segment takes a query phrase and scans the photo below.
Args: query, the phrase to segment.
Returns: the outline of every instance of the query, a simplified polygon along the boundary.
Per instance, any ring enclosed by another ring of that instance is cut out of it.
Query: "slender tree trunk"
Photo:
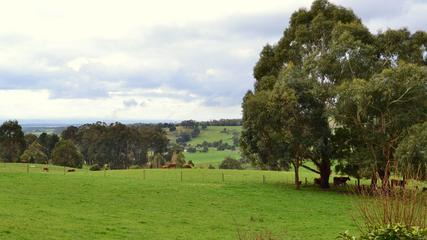
[[[299,160],[296,160],[294,164],[292,165],[294,165],[295,179],[295,185],[297,190],[301,189],[300,188],[299,172]]]
[[[371,189],[376,189],[377,185],[377,172],[375,171],[373,171],[371,179]]]

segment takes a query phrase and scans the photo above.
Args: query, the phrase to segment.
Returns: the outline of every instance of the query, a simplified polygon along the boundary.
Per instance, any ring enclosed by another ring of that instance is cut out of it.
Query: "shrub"
[[[381,227],[371,227],[368,231],[358,238],[349,234],[348,231],[340,235],[341,239],[346,240],[395,240],[393,239],[400,240],[423,240],[427,238],[427,228],[422,229],[417,227],[406,227],[400,224],[394,225],[388,225]]]
[[[102,170],[102,166],[98,165],[100,164],[95,164],[91,166],[90,166],[89,170],[92,171],[98,171]]]
[[[242,169],[241,162],[235,159],[230,157],[226,157],[221,163],[219,166],[220,169]]]
[[[204,146],[201,151],[201,152],[206,153],[210,150],[209,149],[207,146]]]
[[[192,153],[198,152],[196,151],[198,150],[194,147],[188,147],[187,150],[187,152]]]
[[[361,234],[360,239],[346,233],[341,234],[341,238],[347,240],[355,240],[359,239],[363,240],[410,240],[427,239],[427,195],[412,186],[408,186],[408,188],[394,188],[392,187],[364,189],[360,190],[361,197],[357,201],[357,206],[360,218],[363,222],[359,227]],[[404,179],[414,179],[407,177]]]
[[[208,169],[215,169],[215,167],[213,165],[209,164]]]
[[[361,193],[361,197],[358,201],[358,209],[364,223],[363,223],[366,227],[379,226],[385,226],[389,225],[393,226],[397,224],[402,224],[409,227],[416,226],[423,228],[427,228],[427,195],[415,189],[407,188],[408,189],[394,188],[376,189],[372,189]]]

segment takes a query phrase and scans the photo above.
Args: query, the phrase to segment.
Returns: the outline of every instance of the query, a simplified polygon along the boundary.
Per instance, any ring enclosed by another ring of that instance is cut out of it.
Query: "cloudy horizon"
[[[90,120],[119,121],[177,121],[186,119],[205,120],[225,118],[241,118],[241,98],[253,85],[252,69],[263,46],[268,43],[273,44],[278,41],[287,25],[291,14],[299,8],[310,7],[312,0],[294,1],[258,0],[208,1],[186,0],[181,1],[163,0],[154,2],[131,0],[118,1],[84,0],[68,1],[53,0],[23,1],[6,1],[0,11],[0,119],[8,119],[50,121]],[[334,0],[330,2],[352,9],[373,33],[390,28],[406,27],[411,31],[422,30],[427,31],[427,1],[416,0],[394,1],[367,1]]]

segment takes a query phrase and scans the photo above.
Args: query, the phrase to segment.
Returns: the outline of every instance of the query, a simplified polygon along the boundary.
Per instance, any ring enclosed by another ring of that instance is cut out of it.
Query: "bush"
[[[209,149],[207,146],[204,146],[201,151],[201,152],[206,153],[210,150]]]
[[[196,151],[198,150],[194,147],[188,147],[187,150],[187,152],[192,153],[198,152]]]
[[[423,240],[427,238],[427,228],[422,229],[417,227],[406,227],[400,224],[395,225],[389,225],[382,227],[371,227],[368,231],[358,238],[354,236],[352,236],[347,232],[340,235],[341,239],[346,240],[395,240],[393,239],[400,240]]]
[[[242,169],[241,162],[235,159],[230,157],[226,157],[221,163],[219,166],[220,169]]]
[[[213,165],[209,164],[208,169],[215,169],[215,167]]]
[[[99,164],[95,164],[91,166],[90,166],[89,170],[92,171],[98,171],[102,170],[102,166],[98,165]]]

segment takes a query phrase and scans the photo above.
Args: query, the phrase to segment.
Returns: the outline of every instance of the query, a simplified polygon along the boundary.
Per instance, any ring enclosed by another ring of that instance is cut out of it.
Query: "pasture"
[[[277,239],[333,239],[341,232],[348,230],[355,231],[356,227],[352,219],[352,197],[333,191],[322,191],[310,185],[304,185],[300,191],[294,190],[292,173],[245,170],[169,169],[144,169],[91,172],[85,169],[65,174],[62,167],[50,166],[48,173],[43,173],[41,165],[35,165],[27,170],[27,164],[0,164],[0,239],[189,239],[239,239],[238,234],[253,239],[258,235],[271,235]],[[311,173],[302,171],[302,177],[312,178]]]
[[[227,157],[231,157],[236,159],[240,159],[240,153],[238,149],[234,151],[230,150],[219,151],[215,148],[210,147],[208,152],[204,152],[198,151],[194,153],[186,152],[184,154],[187,161],[191,159],[197,167],[201,167],[206,168],[211,165],[218,169],[219,164]],[[232,144],[233,132],[241,133],[241,126],[209,126],[206,128],[201,130],[199,136],[191,139],[188,144],[192,146],[196,146],[197,144],[201,144],[205,141],[210,143],[221,140],[225,143]],[[175,142],[176,138],[175,134],[181,131],[187,130],[179,126],[175,133],[168,132],[168,137],[171,142]],[[227,132],[222,131],[227,128]]]
[[[218,168],[219,164],[228,156],[233,158],[238,159],[240,158],[240,153],[239,151],[235,151],[229,150],[219,151],[214,148],[210,148],[208,152],[198,152],[200,151],[193,153],[185,152],[186,161],[191,160],[197,167],[201,167],[206,168],[210,165],[215,166],[213,167]]]

